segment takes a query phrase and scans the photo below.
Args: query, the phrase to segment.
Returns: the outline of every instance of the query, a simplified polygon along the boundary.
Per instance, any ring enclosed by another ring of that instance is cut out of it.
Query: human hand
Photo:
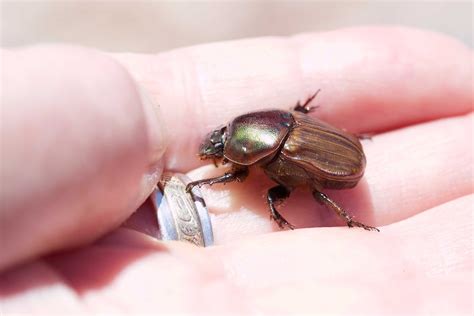
[[[73,48],[34,48],[4,53],[2,112],[1,220],[2,242],[0,293],[3,311],[28,312],[132,312],[335,313],[467,313],[471,312],[472,234],[472,51],[450,38],[414,30],[374,28],[344,30],[285,38],[268,38],[204,45],[157,55],[117,54],[105,56],[97,52]],[[147,219],[149,205],[144,204],[125,227],[115,229],[146,199],[163,168],[189,172],[196,179],[223,172],[211,166],[202,166],[196,157],[198,143],[209,130],[239,114],[267,107],[287,109],[319,88],[318,110],[311,114],[353,132],[376,132],[374,139],[363,143],[368,162],[365,177],[355,189],[328,193],[360,221],[382,228],[380,233],[342,227],[319,227],[343,225],[337,217],[318,205],[308,192],[295,192],[280,212],[297,227],[316,227],[283,232],[270,219],[263,196],[272,183],[255,170],[246,182],[203,189],[212,217],[217,246],[203,249],[176,242],[159,242],[142,233],[154,228]],[[150,96],[142,98],[128,74],[114,59],[125,67]],[[161,116],[157,115],[150,99],[161,105]],[[60,248],[62,253],[37,258]],[[160,129],[167,124],[166,134]]]

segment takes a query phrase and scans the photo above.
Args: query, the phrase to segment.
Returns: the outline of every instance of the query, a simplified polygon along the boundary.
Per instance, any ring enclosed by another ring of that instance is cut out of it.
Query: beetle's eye
[[[216,132],[213,132],[210,138],[210,142],[213,144],[217,144],[217,143],[221,142],[221,136],[218,131],[214,131]]]

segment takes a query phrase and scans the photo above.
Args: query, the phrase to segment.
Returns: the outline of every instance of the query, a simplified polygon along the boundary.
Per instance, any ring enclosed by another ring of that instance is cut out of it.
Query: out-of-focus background
[[[269,35],[287,35],[301,32],[318,31],[356,25],[377,24],[395,24],[419,27],[449,34],[472,46],[473,41],[472,24],[472,1],[372,1],[365,2],[351,1],[213,1],[65,1],[1,1],[1,45],[5,47],[18,46],[43,42],[67,42],[91,46],[111,51],[156,52],[199,43]]]

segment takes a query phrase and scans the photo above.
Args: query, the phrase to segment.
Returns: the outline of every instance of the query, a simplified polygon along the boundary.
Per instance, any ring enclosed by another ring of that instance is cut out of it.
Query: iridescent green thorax
[[[270,156],[277,151],[288,133],[294,121],[292,114],[286,111],[274,110],[268,111],[256,112],[240,116],[233,120],[227,130],[228,134],[227,141],[224,148],[224,157],[233,162],[242,165],[251,165],[266,157]]]

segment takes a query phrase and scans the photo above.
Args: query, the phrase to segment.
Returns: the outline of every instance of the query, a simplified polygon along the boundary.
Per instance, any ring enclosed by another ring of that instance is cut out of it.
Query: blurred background
[[[18,46],[42,42],[67,42],[91,46],[110,51],[157,52],[174,48],[208,42],[269,35],[287,35],[301,32],[318,31],[357,25],[376,24],[396,24],[419,27],[449,34],[463,41],[472,47],[473,39],[472,11],[472,1],[286,1],[115,1],[65,1],[1,1],[1,45],[5,47]]]

